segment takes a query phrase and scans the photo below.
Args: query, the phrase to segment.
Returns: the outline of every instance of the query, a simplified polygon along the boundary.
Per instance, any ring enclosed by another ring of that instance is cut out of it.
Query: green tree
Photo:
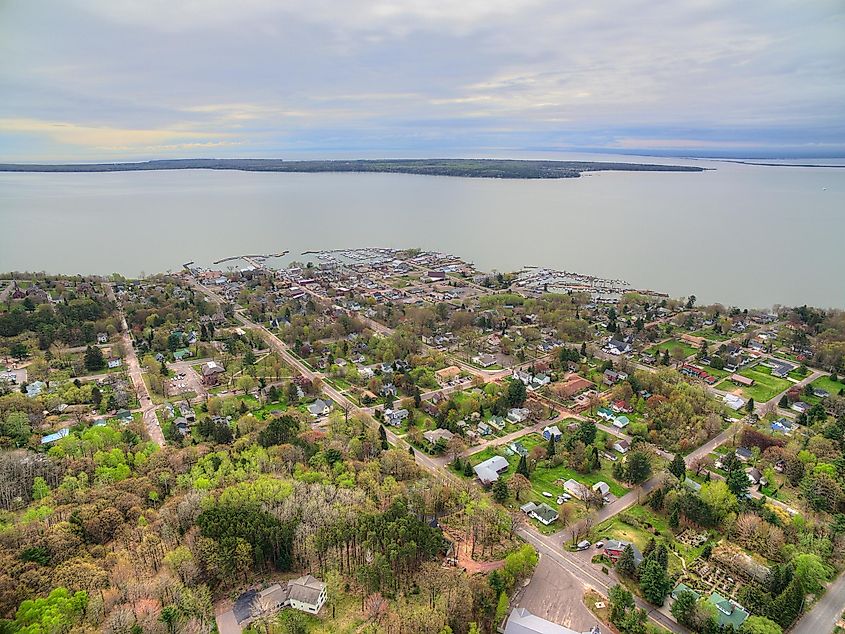
[[[509,606],[509,602],[507,594],[503,591],[499,596],[499,598],[496,610],[496,624],[502,623],[507,615]]]
[[[684,625],[690,625],[692,617],[694,613],[697,599],[695,593],[685,590],[678,594],[671,606],[670,610],[674,618],[680,623]]]
[[[526,387],[519,379],[511,379],[508,385],[507,398],[508,402],[511,407],[520,407],[525,401],[527,397],[527,392]]]
[[[750,414],[754,411],[755,404],[753,398],[749,398],[745,406],[746,411]]]
[[[794,568],[794,574],[801,582],[806,591],[813,594],[819,594],[824,588],[823,583],[829,576],[828,571],[821,558],[815,554],[806,553],[795,556],[792,561]]]
[[[29,599],[23,601],[19,607],[12,622],[13,627],[11,631],[23,634],[39,634],[56,633],[60,634],[72,631],[83,615],[88,603],[88,594],[81,590],[72,595],[66,588],[56,588],[50,592],[47,598]]]
[[[636,572],[637,566],[632,547],[629,543],[624,549],[615,566],[618,573],[633,578]]]
[[[747,495],[749,490],[750,482],[747,475],[741,466],[734,468],[728,472],[726,479],[727,488],[737,497],[743,497]]]
[[[84,366],[89,371],[93,371],[102,370],[105,366],[105,360],[102,352],[99,347],[89,345],[86,349],[84,357]]]
[[[622,586],[618,584],[609,589],[608,598],[610,606],[610,619],[615,624],[620,624],[625,618],[629,610],[634,608],[635,604],[633,596],[631,592]]]
[[[43,477],[39,476],[34,479],[32,495],[34,500],[38,501],[43,499],[50,495],[50,489]]]
[[[554,435],[550,435],[547,447],[547,457],[552,458],[555,454],[556,448]]]
[[[527,478],[530,478],[529,473],[527,461],[526,456],[522,455],[519,461],[517,466],[516,473],[522,475]]]
[[[640,587],[645,598],[653,604],[659,606],[663,605],[666,596],[671,588],[671,581],[667,575],[666,571],[655,557],[643,562],[639,575],[640,579]]]
[[[492,486],[492,490],[493,496],[495,500],[501,503],[507,500],[508,496],[508,489],[504,479],[500,478],[494,482]]]
[[[781,626],[766,617],[760,616],[749,616],[739,629],[739,634],[782,634],[782,630]]]
[[[675,454],[674,458],[670,463],[668,467],[669,472],[673,474],[679,481],[683,481],[686,476],[686,464],[680,452]]]
[[[640,484],[648,480],[652,472],[652,468],[650,459],[648,455],[641,451],[634,451],[628,457],[625,468],[626,480],[633,484]]]

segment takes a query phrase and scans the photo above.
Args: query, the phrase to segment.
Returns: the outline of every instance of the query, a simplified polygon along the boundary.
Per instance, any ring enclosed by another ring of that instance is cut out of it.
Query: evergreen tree
[[[502,478],[500,478],[494,482],[492,486],[492,491],[494,499],[500,503],[505,501],[508,497],[508,489],[506,484]]]
[[[727,474],[726,483],[731,492],[738,497],[745,497],[748,493],[750,482],[747,475],[740,465],[738,468],[734,468]]]
[[[642,553],[645,560],[646,559],[650,558],[654,552],[656,547],[656,541],[652,536],[649,540],[645,548]]]
[[[679,623],[689,626],[690,622],[695,610],[696,602],[695,593],[685,590],[678,594],[670,609],[673,616]]]
[[[686,476],[686,464],[680,452],[675,454],[674,458],[670,463],[668,467],[669,472],[673,474],[679,481],[683,481]]]
[[[102,352],[98,347],[89,345],[86,349],[84,357],[84,366],[89,371],[95,371],[103,369],[106,364]]]
[[[474,471],[472,466],[469,460],[468,460],[464,463],[464,467],[463,471],[464,475],[468,477],[472,477],[474,475]]]
[[[643,563],[640,573],[640,587],[646,600],[655,605],[659,606],[663,605],[666,596],[671,588],[671,581],[657,559],[651,558]]]
[[[633,578],[636,572],[637,567],[632,547],[628,544],[617,561],[615,567],[618,573]]]
[[[519,460],[516,472],[517,473],[529,478],[529,474],[526,456],[522,455]]]
[[[789,400],[786,394],[784,394],[780,399],[778,404],[780,408],[784,408],[785,409],[789,407]]]
[[[749,398],[745,406],[746,411],[750,414],[754,411],[755,404],[753,398]]]
[[[680,523],[679,509],[677,505],[673,507],[669,517],[669,525],[672,530],[678,530]]]
[[[551,434],[548,442],[547,451],[547,457],[552,458],[555,454],[556,447],[555,444],[555,439],[553,434]]]

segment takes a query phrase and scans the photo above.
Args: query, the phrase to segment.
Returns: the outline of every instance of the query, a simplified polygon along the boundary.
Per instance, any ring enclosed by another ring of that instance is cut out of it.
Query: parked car
[[[600,549],[604,547],[604,541],[598,541],[597,543],[596,541],[595,547],[596,549]]]
[[[549,492],[543,490],[542,495],[545,497],[550,498],[554,496]]]

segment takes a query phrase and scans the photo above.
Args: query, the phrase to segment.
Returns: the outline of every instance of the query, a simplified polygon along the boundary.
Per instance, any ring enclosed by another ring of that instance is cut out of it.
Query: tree
[[[511,379],[508,385],[507,398],[508,402],[511,407],[520,407],[525,401],[527,397],[527,392],[526,387],[519,379]]]
[[[43,477],[39,476],[34,479],[32,494],[34,500],[38,501],[46,498],[50,493],[50,489]]]
[[[508,490],[507,485],[501,477],[493,483],[492,487],[492,491],[494,499],[501,503],[508,499],[507,498],[509,494]]]
[[[683,481],[686,476],[686,465],[684,460],[679,451],[670,463],[668,467],[669,472],[673,474],[679,481]]]
[[[806,591],[813,594],[818,594],[822,591],[824,587],[822,582],[828,578],[828,571],[819,555],[806,553],[795,556],[792,561],[794,565],[794,574],[801,582]]]
[[[742,497],[747,496],[749,488],[750,482],[747,475],[741,467],[741,466],[731,469],[728,473],[726,479],[726,483],[731,492],[738,497]]]
[[[467,459],[464,465],[463,472],[466,477],[472,477],[474,473],[474,471],[471,462]],[[497,482],[499,481],[498,479]]]
[[[782,628],[775,622],[765,617],[759,616],[749,616],[739,629],[740,634],[782,634]]]
[[[755,404],[753,398],[749,398],[745,406],[746,411],[750,414],[754,411]]]
[[[626,616],[627,612],[635,606],[634,599],[632,593],[622,586],[618,584],[609,589],[608,598],[610,605],[610,620],[615,624],[620,624]]]
[[[29,355],[29,351],[28,347],[25,343],[21,342],[17,342],[11,346],[10,351],[11,356],[19,361],[25,358]]]
[[[531,483],[526,477],[519,473],[517,473],[509,479],[508,485],[513,493],[516,500],[520,501],[521,493],[531,489]]]
[[[550,436],[546,450],[546,455],[550,458],[554,456],[556,451],[555,440],[554,435],[550,433]]]
[[[644,561],[639,574],[640,578],[640,585],[644,597],[653,604],[659,606],[663,605],[666,596],[671,588],[671,581],[667,575],[666,571],[656,557]]]
[[[84,365],[87,371],[95,371],[103,369],[106,365],[102,352],[99,347],[89,345],[86,349],[84,357]]]
[[[502,592],[500,594],[496,610],[496,623],[499,624],[503,622],[507,614],[509,603],[508,597],[506,593]]]
[[[282,444],[289,443],[295,438],[300,429],[298,421],[289,415],[284,415],[280,417],[274,417],[269,423],[258,435],[258,443],[264,447],[269,447]]]
[[[694,614],[697,599],[695,593],[685,590],[678,594],[670,609],[672,616],[680,623],[686,625],[690,624],[692,615]]]
[[[625,467],[626,480],[633,484],[640,484],[648,480],[652,472],[652,468],[650,459],[648,455],[641,451],[634,451],[628,457]]]
[[[633,578],[636,572],[637,566],[632,547],[629,543],[624,549],[615,566],[617,571],[621,574]]]
[[[787,394],[784,394],[780,399],[778,405],[780,408],[784,408],[785,409],[789,407],[789,400]]]
[[[520,459],[517,466],[516,473],[525,477],[526,479],[529,478],[529,473],[527,459],[525,455],[521,455]]]

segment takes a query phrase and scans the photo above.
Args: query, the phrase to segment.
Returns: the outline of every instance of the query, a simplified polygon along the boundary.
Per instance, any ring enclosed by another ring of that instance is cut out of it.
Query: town
[[[208,268],[189,262],[178,272],[138,278],[9,273],[0,275],[0,552],[0,631],[18,632],[55,620],[74,632],[366,633],[679,633],[816,634],[845,626],[845,348],[845,311],[779,306],[761,310],[707,304],[580,273],[531,267],[512,272],[484,272],[456,255],[412,249],[354,248],[312,252],[277,267],[278,254],[223,257]]]

